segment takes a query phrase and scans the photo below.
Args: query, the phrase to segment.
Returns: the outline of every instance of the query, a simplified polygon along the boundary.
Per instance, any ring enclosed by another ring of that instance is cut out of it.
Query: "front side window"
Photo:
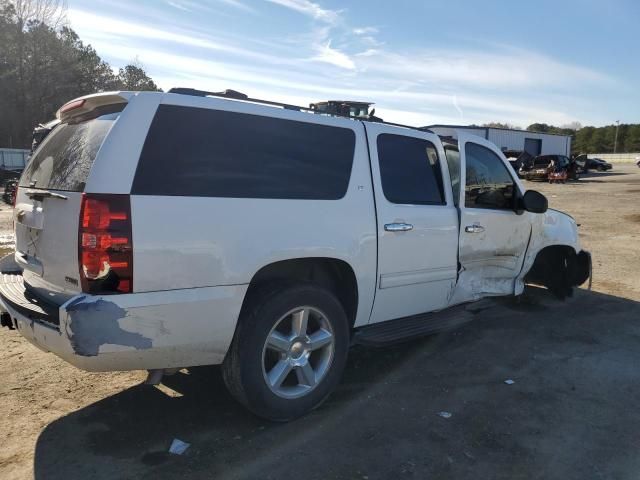
[[[515,201],[515,184],[507,168],[499,157],[489,149],[474,143],[467,143],[465,147],[466,167],[465,205],[468,208],[503,209],[513,210]]]
[[[383,192],[389,202],[399,204],[435,204],[440,205],[445,204],[441,170],[436,149],[432,143],[423,139],[391,134],[380,134],[377,139],[377,146]]]

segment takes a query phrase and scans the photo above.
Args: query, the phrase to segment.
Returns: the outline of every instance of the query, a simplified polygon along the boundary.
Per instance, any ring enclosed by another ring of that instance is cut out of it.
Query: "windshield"
[[[50,133],[42,144],[36,151],[27,166],[20,180],[20,187],[26,187],[71,191],[83,191],[90,170],[99,149],[112,126],[118,117],[120,113],[109,113],[84,122],[60,124]]]

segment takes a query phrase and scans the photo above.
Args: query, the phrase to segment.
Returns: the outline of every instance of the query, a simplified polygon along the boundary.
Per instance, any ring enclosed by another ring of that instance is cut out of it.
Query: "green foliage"
[[[569,135],[573,136],[572,143],[572,152],[577,154],[586,153],[613,153],[615,141],[615,136],[616,126],[612,125],[601,127],[586,126],[578,129],[557,127],[541,123],[535,123],[527,127],[528,131]],[[640,124],[620,124],[618,131],[618,136],[616,152],[623,153],[640,152]]]
[[[0,0],[0,113],[0,147],[29,148],[32,131],[37,124],[51,120],[60,106],[71,99],[91,93],[114,90],[158,90],[157,86],[139,65],[127,65],[116,75],[110,65],[104,61],[90,45],[85,45],[74,31],[68,27],[54,28],[48,25],[45,19],[22,18],[16,11],[14,3],[8,0]],[[31,0],[36,4],[38,0]]]
[[[492,128],[513,129],[520,130],[521,128],[517,126],[510,124],[506,123],[494,122],[490,122],[482,125],[480,126],[485,127]]]

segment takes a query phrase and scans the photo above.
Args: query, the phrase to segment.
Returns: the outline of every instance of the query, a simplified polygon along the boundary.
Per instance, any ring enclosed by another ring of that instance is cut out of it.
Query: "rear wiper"
[[[46,190],[32,189],[28,189],[24,191],[25,195],[32,199],[39,200],[46,198],[56,198],[66,200],[69,198],[67,196]]]

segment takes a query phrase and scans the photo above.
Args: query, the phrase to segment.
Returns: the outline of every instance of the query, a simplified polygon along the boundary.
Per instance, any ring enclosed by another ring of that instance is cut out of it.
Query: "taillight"
[[[133,291],[133,256],[130,201],[129,195],[109,194],[83,194],[80,214],[79,237],[79,253],[80,275],[83,291],[89,293],[129,293]]]
[[[84,99],[79,99],[67,103],[60,108],[60,113],[64,113],[75,109],[80,108],[84,105],[86,100]]]

